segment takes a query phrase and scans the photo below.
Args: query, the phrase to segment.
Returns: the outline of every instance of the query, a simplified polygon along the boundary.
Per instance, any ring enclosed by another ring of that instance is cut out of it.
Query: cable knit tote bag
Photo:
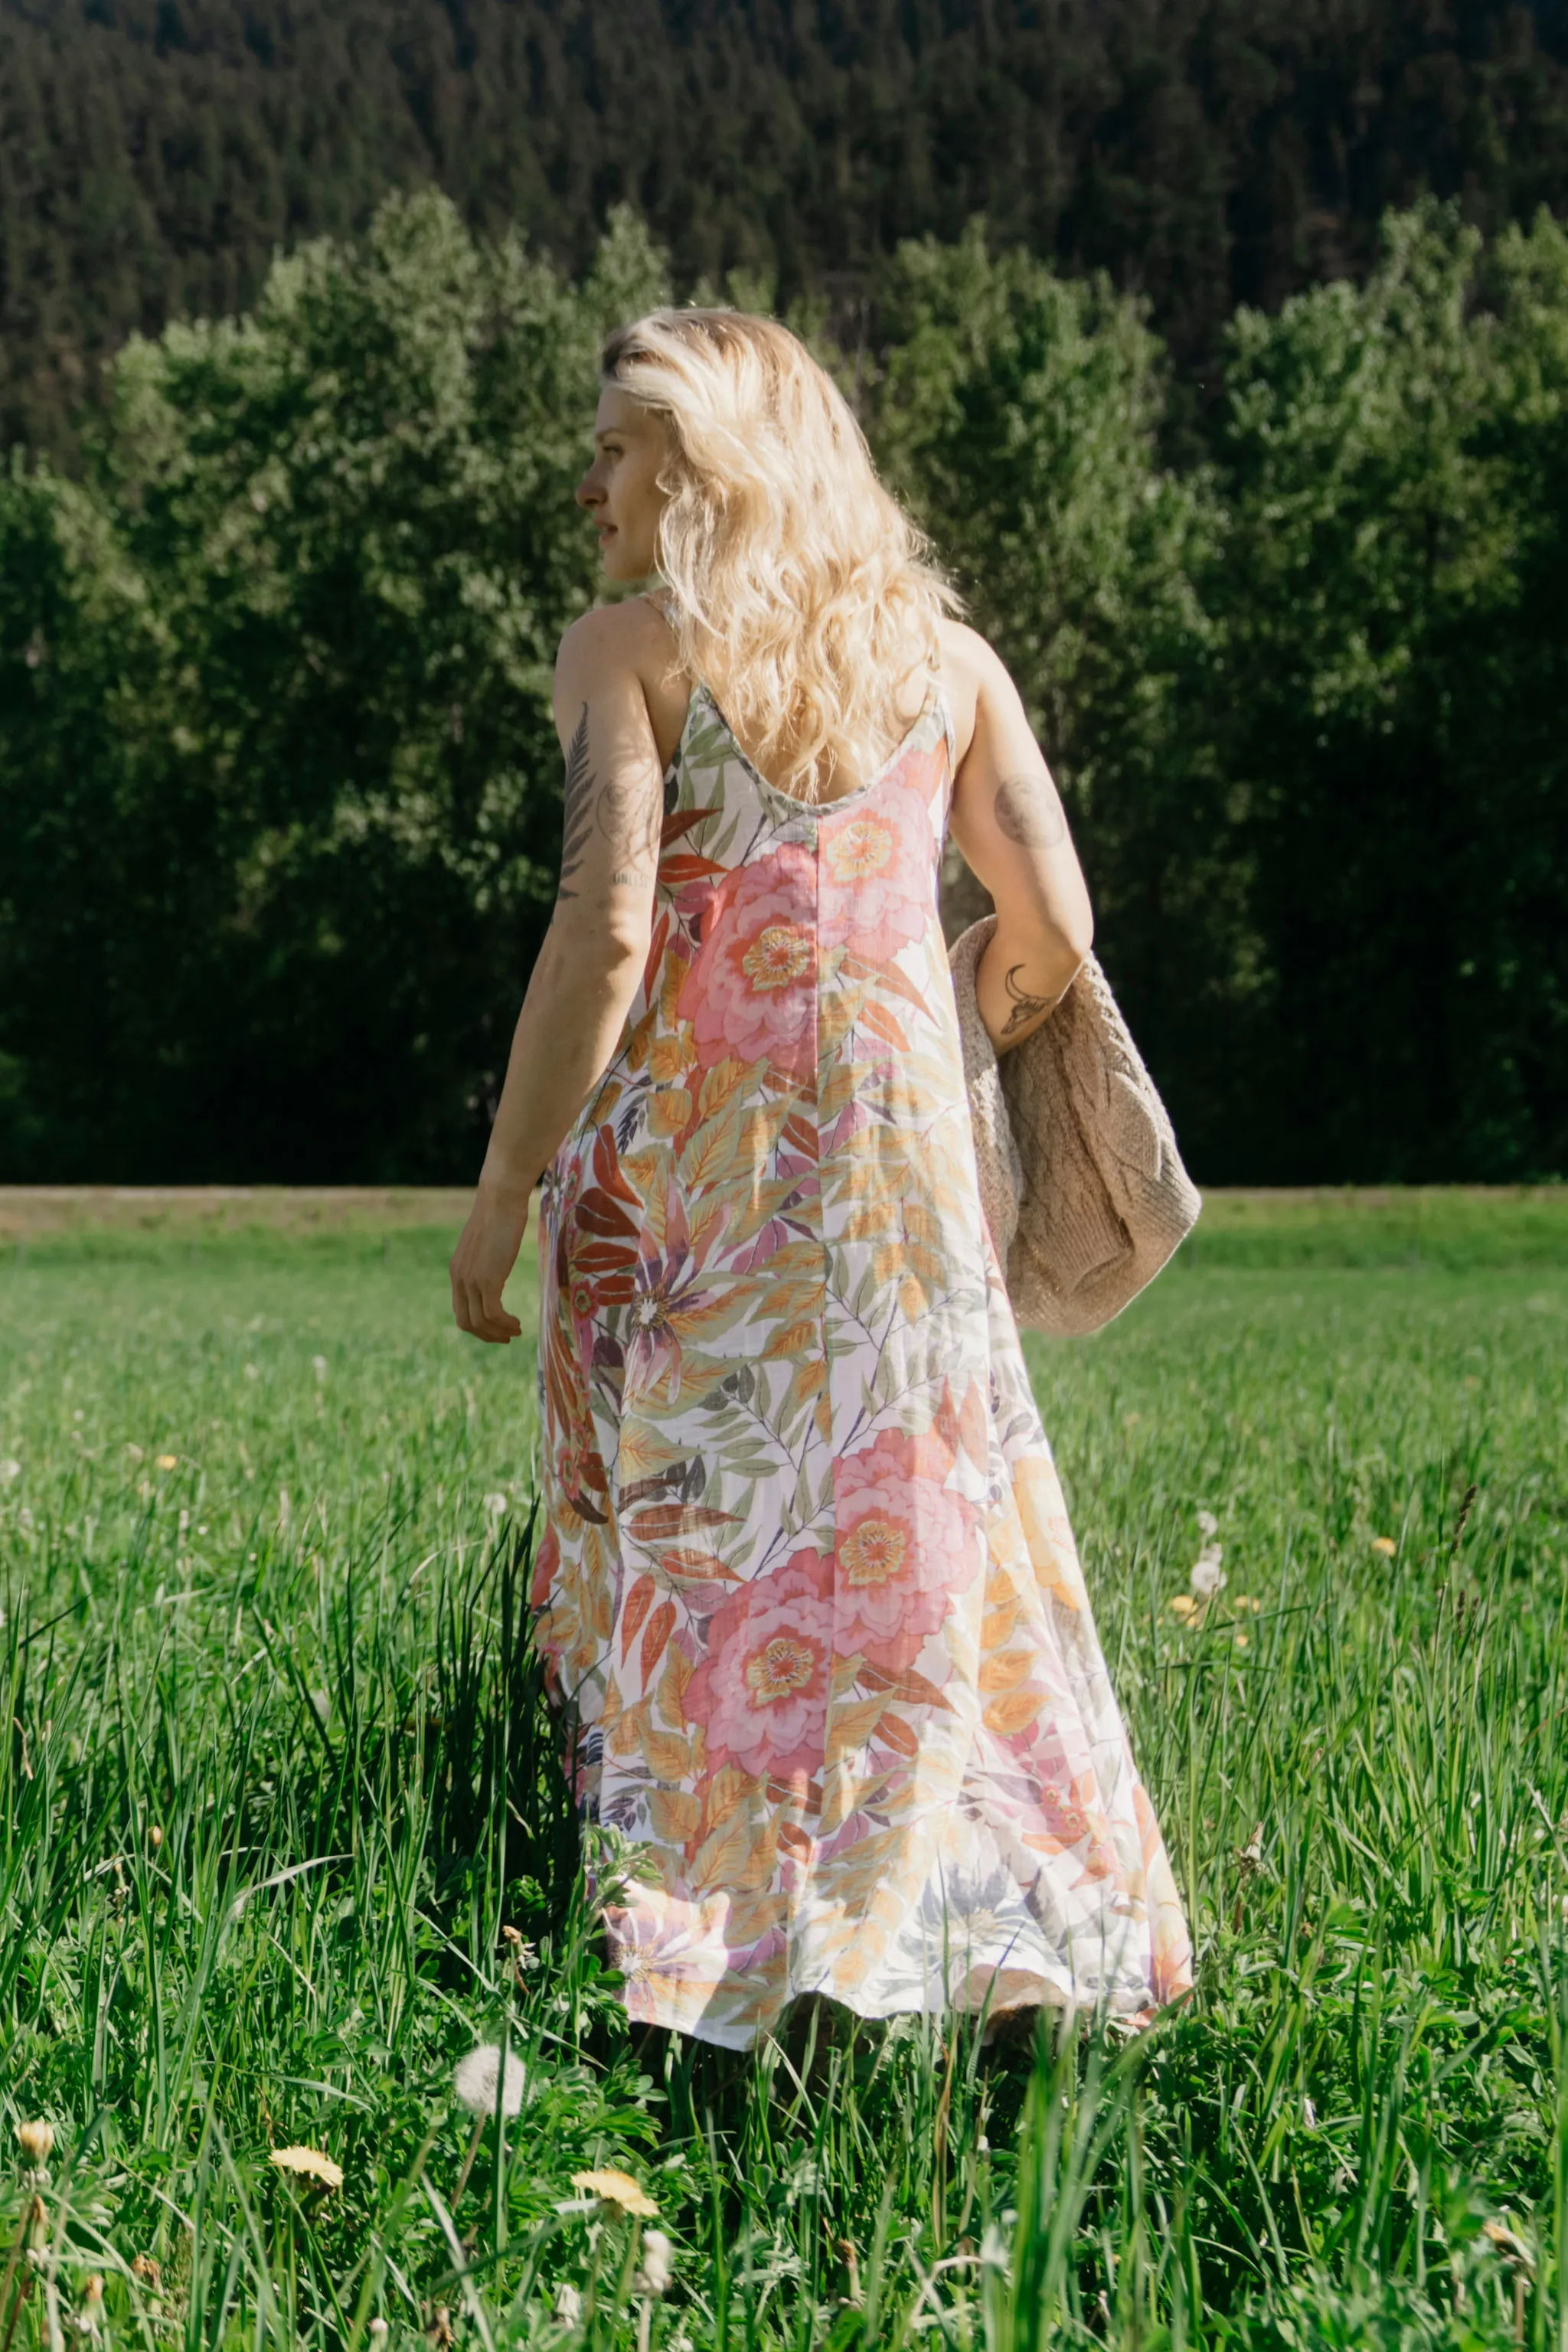
[[[974,988],[978,961],[995,927],[994,915],[968,929],[950,950],[983,1204],[1018,1323],[1069,1337],[1090,1333],[1112,1319],[1163,1267],[1197,1219],[1202,1202],[1181,1161],[1169,1118],[1131,1039],[1098,961],[1091,955],[1055,1012],[1025,1041],[998,1058],[980,1017]]]

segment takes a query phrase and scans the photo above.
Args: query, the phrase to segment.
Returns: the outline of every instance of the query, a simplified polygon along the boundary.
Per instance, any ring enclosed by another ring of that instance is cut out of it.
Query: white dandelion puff
[[[324,1355],[317,1354],[312,1357],[312,1366],[318,1384],[324,1384],[328,1372],[328,1360]]]
[[[1211,1539],[1217,1534],[1218,1522],[1215,1514],[1207,1508],[1200,1508],[1196,1515],[1200,1534],[1206,1539]]]
[[[635,2294],[656,2299],[662,2297],[669,2287],[673,2275],[673,2245],[667,2234],[658,2229],[644,2231],[641,2242],[641,2263],[632,2281]]]
[[[1189,1574],[1189,1584],[1192,1591],[1201,1598],[1208,1598],[1226,1585],[1226,1578],[1222,1566],[1223,1549],[1219,1543],[1210,1542],[1205,1544]]]
[[[526,2076],[521,2062],[510,2051],[504,2054],[504,2081],[502,2077],[503,2053],[498,2045],[479,2044],[459,2062],[454,2073],[454,2091],[458,2103],[479,2118],[495,2114],[499,2085],[502,2116],[514,2118],[521,2108]]]
[[[14,1457],[7,1457],[0,1461],[0,1484],[8,1484],[20,1476],[22,1468],[21,1462]]]
[[[505,1514],[509,1507],[509,1498],[505,1493],[498,1490],[488,1493],[484,1498],[484,1508],[487,1515],[498,1518]]]

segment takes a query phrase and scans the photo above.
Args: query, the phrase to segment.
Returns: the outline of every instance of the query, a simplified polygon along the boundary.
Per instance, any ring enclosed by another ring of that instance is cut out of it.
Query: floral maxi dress
[[[578,1792],[587,1811],[645,1849],[606,1920],[631,2016],[736,2048],[749,2046],[798,1994],[826,1994],[869,2018],[938,2008],[1078,2003],[1138,2017],[1189,1983],[1187,1932],[1157,1825],[1131,1759],[1094,1628],[1059,1485],[980,1206],[956,1013],[936,899],[952,764],[951,724],[939,694],[886,768],[850,795],[815,809],[771,787],[749,763],[707,689],[697,688],[669,776],[651,951],[617,1054],[547,1174],[540,1224],[545,1508],[532,1599],[553,1696],[568,1713]]]

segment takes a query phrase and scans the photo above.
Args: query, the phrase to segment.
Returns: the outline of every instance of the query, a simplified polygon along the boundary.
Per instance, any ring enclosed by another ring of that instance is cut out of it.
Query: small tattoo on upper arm
[[[1005,987],[1012,1005],[1001,1033],[1005,1037],[1052,1009],[1058,1000],[1050,995],[1038,996],[1031,995],[1017,984],[1017,975],[1024,968],[1021,963],[1011,967],[1005,976]]]
[[[593,819],[594,779],[589,759],[588,736],[588,708],[585,701],[566,751],[563,787],[563,825],[558,901],[577,896],[573,883],[581,865]]]
[[[1068,824],[1060,796],[1048,773],[1037,782],[1019,777],[1005,778],[995,791],[994,807],[996,824],[1005,837],[1023,847],[1044,849],[1057,846],[1067,837]]]

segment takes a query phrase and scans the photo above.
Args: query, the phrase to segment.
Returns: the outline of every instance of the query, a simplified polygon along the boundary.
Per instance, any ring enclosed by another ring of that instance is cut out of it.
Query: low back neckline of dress
[[[709,685],[700,677],[693,686],[679,744],[664,777],[667,786],[682,770],[699,707],[704,704],[729,740],[738,761],[761,793],[795,815],[819,821],[868,798],[895,770],[934,710],[941,715],[948,750],[948,784],[952,782],[954,740],[952,721],[940,680],[934,682],[921,709],[895,748],[870,778],[852,791],[821,802],[809,802],[779,787],[765,778],[748,755]]]

